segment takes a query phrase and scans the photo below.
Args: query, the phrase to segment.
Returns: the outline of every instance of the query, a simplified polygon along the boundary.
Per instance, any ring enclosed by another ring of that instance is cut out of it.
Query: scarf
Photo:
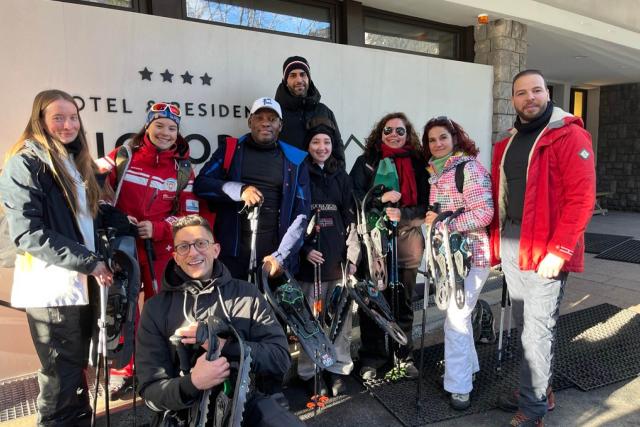
[[[436,173],[438,173],[442,171],[445,164],[448,159],[453,155],[453,151],[448,154],[440,158],[437,158],[434,156],[431,157],[430,161]]]
[[[549,101],[546,109],[539,117],[528,123],[522,123],[518,115],[515,121],[514,126],[519,132],[526,133],[531,133],[539,130],[548,124],[552,114],[553,110],[553,102]]]
[[[400,194],[401,192],[400,206],[404,207],[417,205],[417,188],[414,170],[411,159],[411,153],[409,147],[394,148],[390,147],[383,143],[381,145],[382,157],[393,159],[395,164],[400,185]]]

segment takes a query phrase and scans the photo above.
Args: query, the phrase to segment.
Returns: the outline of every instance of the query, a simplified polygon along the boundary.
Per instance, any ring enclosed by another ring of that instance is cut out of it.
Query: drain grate
[[[36,373],[30,375],[12,378],[0,381],[0,422],[10,421],[19,418],[36,414],[37,412],[36,400],[39,392],[39,387]],[[93,369],[87,369],[87,379],[90,390],[90,401],[92,402],[95,383],[95,377]],[[98,395],[102,397],[104,392],[102,382],[99,387]]]
[[[640,264],[640,240],[628,240],[620,244],[597,255],[596,258]]]
[[[594,233],[585,233],[585,251],[589,253],[598,254],[614,247],[632,238],[631,236],[623,236],[606,234]]]
[[[39,391],[37,380],[37,376],[31,374],[30,376],[20,377],[10,379],[0,382],[0,422],[4,422],[31,415],[36,414],[36,398]]]

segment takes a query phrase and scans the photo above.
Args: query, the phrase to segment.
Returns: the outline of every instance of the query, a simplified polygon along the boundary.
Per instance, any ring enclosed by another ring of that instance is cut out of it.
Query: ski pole
[[[503,357],[503,337],[504,319],[505,309],[507,301],[507,287],[506,278],[503,277],[502,292],[501,301],[500,318],[500,322],[498,344],[497,363],[496,370],[498,373],[501,369],[501,365]]]
[[[248,209],[248,213],[247,217],[249,221],[251,233],[250,253],[249,272],[249,282],[257,284],[257,257],[256,246],[260,205],[255,205]]]
[[[431,224],[426,227],[425,248],[425,264],[424,283],[422,317],[420,353],[419,374],[416,397],[416,409],[419,414],[422,406],[420,401],[421,391],[421,384],[423,379],[424,363],[424,340],[426,332],[427,311],[429,302],[430,284],[431,282],[432,272],[430,268],[429,256],[431,256],[431,241],[430,243],[431,227],[435,224]],[[435,202],[433,206],[429,205],[429,210],[438,213],[439,209],[439,203]]]
[[[155,274],[154,266],[155,254],[152,243],[152,239],[144,239],[145,252],[147,256],[149,269],[151,278],[154,295],[158,295],[158,286]]]

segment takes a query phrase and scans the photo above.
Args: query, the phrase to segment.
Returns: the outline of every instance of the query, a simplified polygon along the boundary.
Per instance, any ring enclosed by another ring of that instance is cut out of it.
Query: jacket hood
[[[285,82],[281,82],[276,90],[275,99],[285,110],[301,110],[299,109],[309,110],[314,109],[316,105],[320,103],[321,95],[310,78],[309,87],[306,97],[297,97],[292,95],[288,89]]]
[[[582,119],[567,112],[558,107],[554,107],[552,113],[550,120],[546,127],[548,129],[558,129],[567,126],[571,124],[576,124],[582,128],[584,128],[584,123]],[[497,141],[498,141],[516,134],[517,130],[513,127],[509,129],[502,132],[497,135]]]
[[[212,275],[212,279],[202,281],[190,278],[176,263],[172,258],[168,263],[163,276],[163,283],[161,292],[186,292],[195,295],[203,291],[209,290],[216,286],[221,287],[227,284],[231,279],[231,275],[229,271],[223,263],[217,260],[214,262]]]

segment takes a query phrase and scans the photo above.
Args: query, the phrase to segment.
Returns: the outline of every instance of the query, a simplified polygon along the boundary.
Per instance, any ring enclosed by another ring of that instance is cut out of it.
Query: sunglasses
[[[163,112],[167,110],[169,110],[171,114],[175,115],[176,116],[181,117],[181,111],[179,107],[173,104],[163,102],[159,102],[154,104],[150,107],[149,111],[154,112]]]
[[[397,128],[390,127],[387,127],[383,128],[383,134],[388,136],[392,134],[394,130],[398,136],[404,136],[406,133],[406,129],[403,127],[395,127]]]
[[[215,244],[215,242],[204,239],[198,239],[193,243],[181,243],[175,246],[175,252],[179,255],[184,256],[188,254],[192,246],[199,252],[203,253],[210,247],[208,246]]]
[[[437,123],[444,123],[448,124],[453,129],[453,125],[450,119],[446,116],[437,116],[439,117],[434,117],[430,119],[427,123],[427,126]]]

